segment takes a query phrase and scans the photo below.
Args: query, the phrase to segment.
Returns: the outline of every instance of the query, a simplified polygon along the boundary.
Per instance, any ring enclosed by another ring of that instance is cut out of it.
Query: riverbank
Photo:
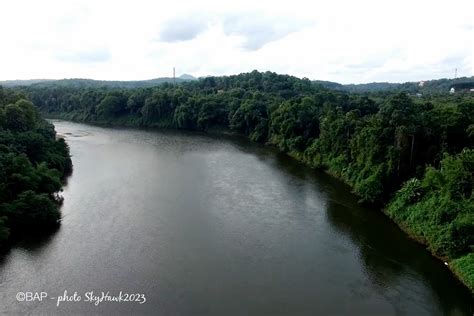
[[[412,239],[421,244],[425,246],[432,256],[443,262],[455,277],[464,285],[470,290],[474,296],[474,253],[470,253],[466,255],[454,259],[437,255],[435,251],[430,246],[426,239],[419,235],[411,228],[403,223],[397,221],[389,214],[384,207],[381,211],[388,217],[405,233]]]
[[[391,219],[393,223],[397,225],[407,236],[426,247],[426,249],[430,252],[432,256],[444,263],[454,276],[474,294],[474,253],[469,253],[463,256],[455,258],[439,255],[434,249],[433,245],[430,244],[428,240],[418,233],[417,233],[413,227],[404,222],[399,220],[390,213],[387,210],[388,205],[392,202],[393,198],[385,204],[377,205],[386,216]],[[348,180],[332,170],[326,167],[327,168],[316,168],[323,171],[345,183],[350,187],[353,188],[352,184]],[[311,162],[306,159],[303,153],[297,152],[290,152],[288,155],[310,167],[314,168]],[[352,193],[357,194],[354,190]]]

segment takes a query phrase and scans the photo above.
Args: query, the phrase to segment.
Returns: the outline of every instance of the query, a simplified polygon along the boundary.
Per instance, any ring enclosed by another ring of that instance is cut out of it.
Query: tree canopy
[[[63,139],[56,140],[56,134],[52,125],[41,118],[36,107],[21,94],[13,91],[0,89],[0,245],[5,243],[10,236],[26,231],[41,231],[49,227],[56,226],[60,219],[59,207],[60,199],[56,192],[61,190],[63,177],[72,170],[72,165],[69,154],[69,148]]]

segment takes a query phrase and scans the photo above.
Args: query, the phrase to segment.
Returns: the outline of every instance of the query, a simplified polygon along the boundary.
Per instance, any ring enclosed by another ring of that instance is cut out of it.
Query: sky
[[[193,1],[171,0],[164,1],[54,0],[0,0],[0,80],[19,79],[39,79],[88,78],[106,80],[139,80],[171,76],[175,66],[177,76],[186,73],[196,77],[214,75],[230,75],[254,70],[269,71],[317,80],[326,80],[344,83],[362,83],[378,81],[402,82],[454,77],[456,67],[458,77],[474,75],[474,1],[454,0],[449,1],[395,0],[319,1],[205,0]]]

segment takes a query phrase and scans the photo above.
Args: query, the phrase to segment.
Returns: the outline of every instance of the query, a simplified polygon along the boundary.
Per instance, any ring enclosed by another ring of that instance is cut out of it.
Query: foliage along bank
[[[60,218],[59,206],[61,199],[57,193],[61,190],[63,178],[73,170],[68,147],[63,139],[56,139],[56,134],[53,125],[41,118],[36,107],[20,93],[0,88],[0,245],[5,245],[11,238],[26,232],[41,232],[58,225]]]

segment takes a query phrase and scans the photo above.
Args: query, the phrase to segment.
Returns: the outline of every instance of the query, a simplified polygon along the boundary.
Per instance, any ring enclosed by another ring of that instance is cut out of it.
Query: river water
[[[399,315],[472,315],[472,296],[449,272],[447,268],[419,245],[408,238],[378,210],[361,207],[346,186],[324,174],[312,170],[270,148],[259,146],[235,137],[217,137],[197,133],[144,131],[140,130],[103,128],[61,121],[53,121],[59,134],[64,135],[71,149],[74,171],[64,188],[63,221],[58,231],[39,238],[28,238],[18,243],[0,257],[0,313],[84,313],[182,315],[260,315],[264,314],[313,315]],[[147,302],[89,302],[91,295],[118,296],[120,292],[143,294]],[[41,300],[17,302],[17,292],[45,292],[48,296]],[[56,303],[66,292],[82,300]]]

